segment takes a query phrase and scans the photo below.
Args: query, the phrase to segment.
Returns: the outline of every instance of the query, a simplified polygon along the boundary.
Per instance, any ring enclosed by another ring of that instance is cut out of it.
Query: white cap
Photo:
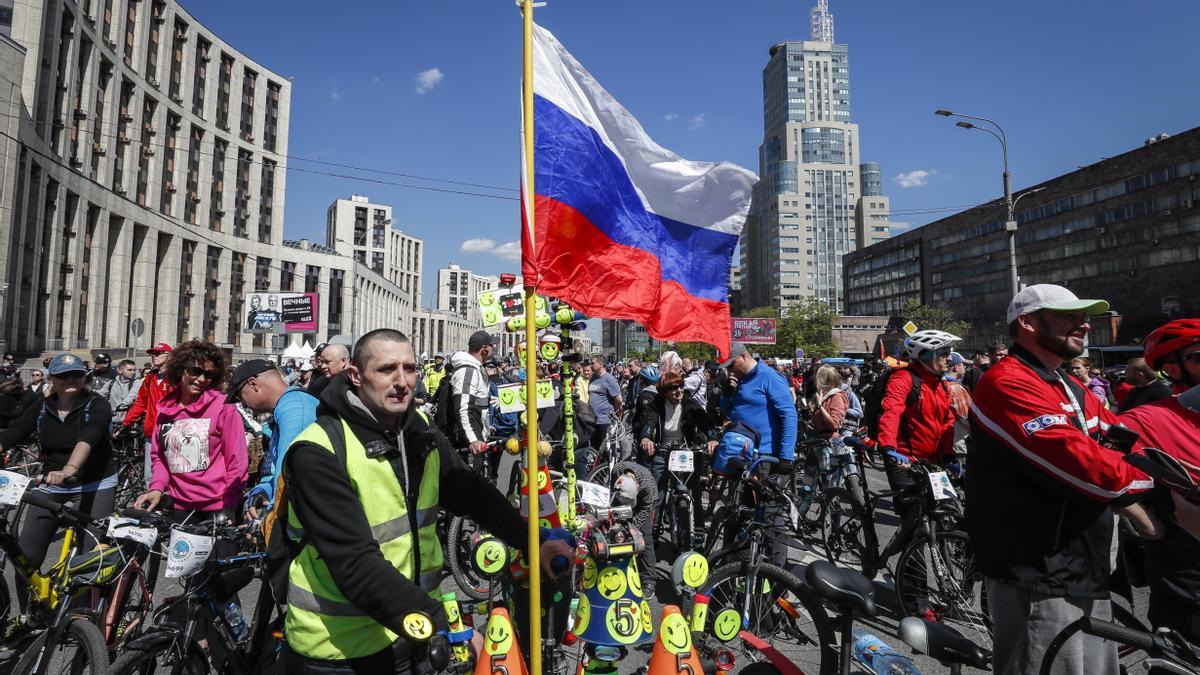
[[[1019,292],[1011,301],[1007,313],[1007,322],[1011,323],[1024,314],[1029,314],[1042,309],[1054,311],[1086,311],[1089,315],[1108,311],[1110,306],[1107,301],[1095,299],[1080,299],[1073,292],[1061,286],[1049,284],[1038,284],[1027,287]]]

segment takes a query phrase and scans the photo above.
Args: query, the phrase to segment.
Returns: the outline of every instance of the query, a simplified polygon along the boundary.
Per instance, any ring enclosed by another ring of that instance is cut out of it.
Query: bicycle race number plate
[[[118,517],[113,516],[109,521],[107,536],[111,539],[124,539],[136,542],[152,548],[157,540],[157,532],[156,528],[138,527],[140,523],[137,519]]]
[[[0,471],[0,505],[18,505],[27,488],[30,481],[29,477],[18,473],[7,471]]]
[[[607,488],[601,485],[584,481],[578,481],[576,484],[580,492],[580,501],[586,505],[601,508],[607,508],[611,502],[611,491]]]
[[[957,494],[954,489],[951,483],[947,472],[931,472],[928,476],[932,489],[934,498],[938,501],[957,498]]]
[[[689,473],[694,472],[694,456],[692,452],[687,450],[672,451],[669,457],[668,466],[669,470],[674,472]]]
[[[165,576],[169,578],[175,578],[191,576],[200,571],[211,554],[215,540],[211,536],[191,534],[177,529],[172,529],[167,555],[167,562]]]

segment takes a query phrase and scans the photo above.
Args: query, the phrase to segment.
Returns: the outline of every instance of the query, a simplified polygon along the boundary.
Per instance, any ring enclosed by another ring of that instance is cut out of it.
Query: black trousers
[[[350,674],[373,675],[391,674],[400,675],[427,675],[433,672],[422,647],[415,648],[404,639],[400,639],[389,647],[375,654],[354,659],[335,661],[308,658],[293,651],[289,646],[284,649],[285,672],[289,675],[345,675]]]

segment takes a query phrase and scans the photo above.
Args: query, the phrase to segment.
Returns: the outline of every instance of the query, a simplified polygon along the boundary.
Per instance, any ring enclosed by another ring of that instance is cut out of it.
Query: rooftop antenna
[[[812,40],[821,42],[834,43],[834,20],[832,15],[829,11],[828,0],[817,0],[817,5],[811,10],[811,26]]]

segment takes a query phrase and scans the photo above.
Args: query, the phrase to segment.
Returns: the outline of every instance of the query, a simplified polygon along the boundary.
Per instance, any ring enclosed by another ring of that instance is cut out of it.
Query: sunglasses
[[[952,349],[946,348],[944,349],[939,349],[934,352],[935,356],[939,358],[946,358],[950,357],[952,353]]]
[[[188,366],[185,370],[192,378],[198,378],[204,375],[209,381],[213,381],[221,374],[216,370],[208,370],[195,366]]]

